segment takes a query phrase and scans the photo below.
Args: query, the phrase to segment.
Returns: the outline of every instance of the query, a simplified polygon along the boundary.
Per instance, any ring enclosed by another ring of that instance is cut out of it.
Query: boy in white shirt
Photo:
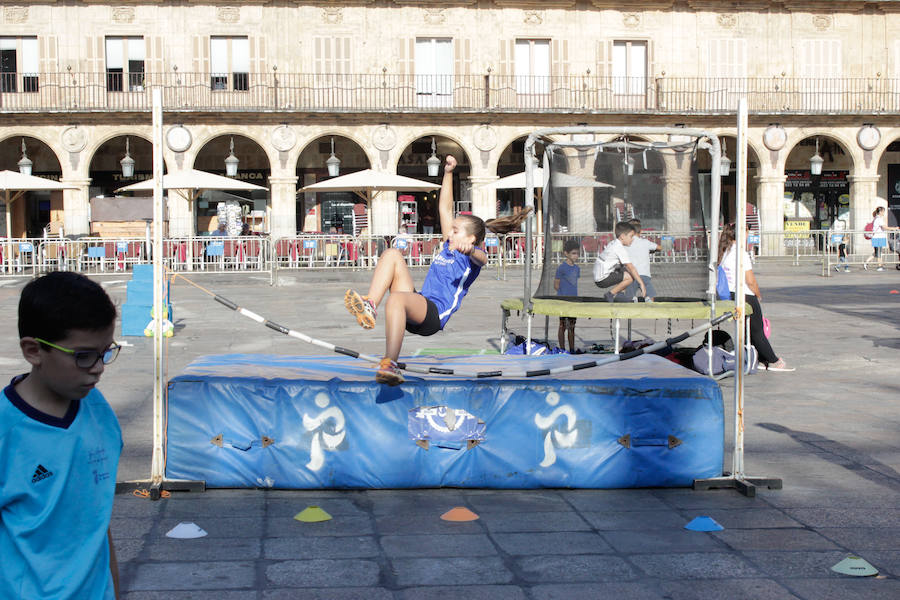
[[[631,245],[635,235],[635,227],[627,222],[620,222],[615,225],[614,231],[616,238],[605,247],[596,260],[593,273],[595,284],[601,288],[611,288],[604,295],[607,302],[614,302],[617,294],[626,288],[633,282],[637,282],[640,287],[642,295],[646,295],[645,284],[630,258],[627,247]]]
[[[650,267],[650,254],[657,251],[659,245],[645,238],[640,237],[641,231],[641,221],[638,219],[632,219],[628,222],[635,227],[635,235],[631,245],[628,249],[628,253],[631,258],[632,262],[645,285],[646,292],[644,296],[646,302],[652,302],[656,296],[656,292],[651,280]],[[634,281],[625,293],[628,298],[636,298],[638,286]]]

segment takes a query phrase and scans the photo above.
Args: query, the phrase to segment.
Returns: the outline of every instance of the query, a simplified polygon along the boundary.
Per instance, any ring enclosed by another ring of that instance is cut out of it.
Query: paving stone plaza
[[[752,499],[729,490],[653,489],[613,490],[502,490],[474,489],[302,491],[244,489],[178,493],[156,502],[124,493],[116,497],[112,526],[125,599],[390,599],[465,598],[469,600],[617,598],[632,599],[891,599],[900,597],[900,406],[897,402],[900,344],[900,272],[854,272],[823,278],[818,267],[759,264],[754,268],[764,294],[763,310],[772,323],[774,350],[798,370],[793,373],[760,373],[746,377],[746,473],[783,479],[783,490],[762,490]],[[198,283],[266,317],[314,337],[376,355],[384,348],[383,325],[364,333],[345,311],[341,297],[348,286],[365,287],[367,272],[284,272],[274,287],[265,275],[197,275]],[[173,377],[198,356],[223,353],[318,354],[322,351],[262,327],[219,305],[197,289],[176,280],[172,288],[177,334],[168,341],[167,376]],[[100,386],[119,416],[126,440],[117,480],[140,480],[149,477],[152,416],[152,340],[129,337],[117,361],[106,369]],[[486,269],[446,331],[433,338],[407,337],[404,354],[433,347],[491,349],[498,345],[499,299],[521,295],[523,273],[512,268],[503,281]],[[849,555],[861,556],[880,571],[876,577],[851,577],[831,572],[830,567]],[[0,281],[6,328],[15,332],[16,303],[25,278]],[[8,377],[27,370],[14,335],[9,335],[0,352]],[[609,339],[609,323],[579,321],[576,331],[583,345]],[[724,380],[726,469],[730,467],[732,396],[730,380]],[[181,522],[194,522],[209,534],[198,539],[170,539],[165,534]],[[311,504],[324,508],[334,518],[322,523],[300,523],[292,517]],[[713,517],[724,530],[707,533],[684,530],[684,525],[699,515]],[[128,275],[99,278],[117,303],[123,302]],[[456,506],[467,507],[481,518],[465,523],[444,522],[439,515]],[[665,323],[635,322],[635,337],[665,338]],[[685,331],[691,324],[677,322],[672,332]],[[510,327],[523,331],[522,322],[514,316]]]

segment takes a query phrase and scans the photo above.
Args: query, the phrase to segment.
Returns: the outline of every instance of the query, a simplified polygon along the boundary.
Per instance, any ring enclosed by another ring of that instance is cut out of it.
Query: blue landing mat
[[[693,480],[722,474],[724,425],[722,397],[718,383],[659,357],[643,356],[624,362],[547,377],[480,379],[406,373],[407,382],[395,389],[375,383],[370,363],[339,356],[220,355],[200,357],[168,383],[167,478],[205,481],[209,487],[360,488],[463,487],[518,488],[560,487],[611,488],[691,485]],[[502,370],[527,363],[529,370],[584,362],[584,356],[559,355],[540,357],[500,355],[408,359],[412,364],[456,364],[479,370]]]

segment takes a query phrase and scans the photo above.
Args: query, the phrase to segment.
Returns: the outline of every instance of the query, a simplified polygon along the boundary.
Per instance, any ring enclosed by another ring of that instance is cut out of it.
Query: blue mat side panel
[[[693,479],[722,475],[724,420],[720,387],[708,378],[690,376],[617,378],[605,367],[600,379],[546,379],[510,380],[421,379],[391,389],[368,379],[352,380],[354,368],[293,356],[305,369],[342,377],[330,379],[229,377],[227,360],[220,373],[184,374],[169,382],[166,477],[176,479],[205,480],[209,487],[357,488],[462,487],[511,488],[564,487],[611,488],[691,485]],[[483,440],[468,448],[466,439],[439,441],[456,435],[448,423],[462,423],[467,414],[483,422]],[[427,450],[416,443],[412,422],[434,431]],[[422,407],[453,408],[453,417],[420,417],[436,411]],[[261,355],[257,366],[264,371],[268,362]],[[410,410],[420,419],[411,421]]]

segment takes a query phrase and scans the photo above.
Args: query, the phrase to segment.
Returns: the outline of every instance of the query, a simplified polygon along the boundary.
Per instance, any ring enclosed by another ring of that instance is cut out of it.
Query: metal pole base
[[[736,477],[729,475],[721,477],[693,480],[693,490],[726,489],[735,489],[747,497],[755,497],[757,487],[765,487],[769,489],[782,489],[782,480],[778,478],[758,477]]]
[[[160,479],[162,480],[142,480],[122,482],[117,482],[115,493],[117,494],[130,492],[139,489],[148,489],[150,494],[150,499],[155,501],[160,499],[162,490],[172,491],[204,492],[206,489],[205,481]]]

